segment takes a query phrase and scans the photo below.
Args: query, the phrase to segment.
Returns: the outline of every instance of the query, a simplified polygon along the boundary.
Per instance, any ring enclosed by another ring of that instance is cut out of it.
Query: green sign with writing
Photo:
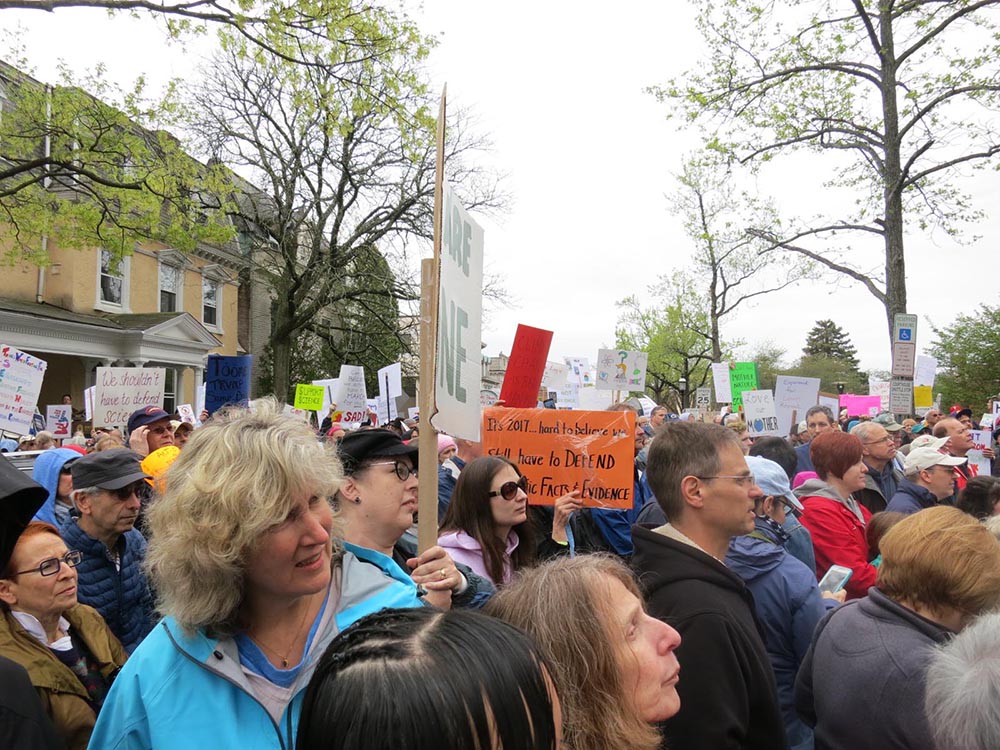
[[[305,384],[297,384],[296,387],[293,408],[315,411],[319,411],[323,408],[324,387]]]
[[[742,393],[746,391],[753,391],[758,389],[758,369],[755,362],[736,362],[730,366],[730,378],[732,405],[734,411],[742,406]]]

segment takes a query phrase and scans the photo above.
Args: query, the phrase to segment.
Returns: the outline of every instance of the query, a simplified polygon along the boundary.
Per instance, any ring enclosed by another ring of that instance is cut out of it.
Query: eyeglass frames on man
[[[734,479],[738,485],[743,488],[749,488],[755,484],[753,473],[746,475],[725,475],[703,476],[697,476],[695,477],[702,480],[723,479]]]
[[[503,483],[499,490],[488,493],[488,497],[494,497],[499,496],[508,501],[513,501],[517,496],[519,489],[527,493],[528,483],[527,477],[521,476],[518,481],[511,481]]]
[[[66,564],[69,568],[76,568],[82,560],[82,552],[73,550],[68,552],[61,558],[54,557],[43,560],[39,565],[34,568],[13,573],[13,575],[22,575],[30,573],[38,573],[43,576],[50,576],[58,573],[62,564]]]

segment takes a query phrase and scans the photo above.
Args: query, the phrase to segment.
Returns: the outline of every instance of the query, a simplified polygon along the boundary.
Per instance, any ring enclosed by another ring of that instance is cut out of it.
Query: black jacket
[[[681,701],[680,713],[663,723],[663,746],[672,750],[780,750],[787,747],[777,694],[775,679],[754,612],[752,597],[742,580],[717,560],[695,548],[636,525],[632,530],[635,551],[632,561],[647,595],[649,613],[675,627],[683,638],[676,654],[682,668],[678,689]]]

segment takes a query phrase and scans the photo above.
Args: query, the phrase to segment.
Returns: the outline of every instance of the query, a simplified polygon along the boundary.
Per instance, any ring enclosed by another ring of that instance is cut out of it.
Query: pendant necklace
[[[311,607],[307,605],[304,612],[302,619],[297,629],[290,648],[283,654],[279,652],[262,642],[259,638],[251,636],[251,639],[261,647],[280,659],[282,669],[288,669],[288,657],[295,648],[295,644],[302,631],[302,628],[305,623]]]

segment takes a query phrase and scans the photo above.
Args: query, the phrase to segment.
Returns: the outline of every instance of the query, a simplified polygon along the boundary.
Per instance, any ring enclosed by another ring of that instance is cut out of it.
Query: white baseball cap
[[[919,447],[910,451],[904,462],[904,473],[911,473],[916,470],[925,470],[937,465],[952,466],[957,466],[965,463],[967,459],[963,457],[954,457],[940,452],[930,447]]]
[[[911,451],[921,448],[931,448],[937,451],[943,449],[950,438],[949,436],[939,438],[935,438],[930,435],[920,435],[911,442]]]

